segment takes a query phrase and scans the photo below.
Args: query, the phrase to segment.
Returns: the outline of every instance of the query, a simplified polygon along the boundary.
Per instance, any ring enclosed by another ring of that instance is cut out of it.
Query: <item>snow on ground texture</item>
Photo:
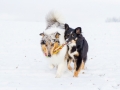
[[[39,33],[43,31],[45,28],[45,23],[35,22],[25,22],[1,21],[0,24],[0,90],[117,90],[115,89],[120,90],[120,60],[119,56],[120,46],[120,33],[119,28],[120,30],[120,24],[118,23],[70,23],[70,27],[76,28],[77,26],[81,26],[83,31],[83,34],[87,40],[89,45],[88,61],[87,61],[85,70],[84,70],[80,73],[78,78],[74,78],[73,76],[73,72],[68,71],[63,74],[61,78],[55,78],[56,69],[49,69],[47,60],[45,60],[40,48],[40,38]]]

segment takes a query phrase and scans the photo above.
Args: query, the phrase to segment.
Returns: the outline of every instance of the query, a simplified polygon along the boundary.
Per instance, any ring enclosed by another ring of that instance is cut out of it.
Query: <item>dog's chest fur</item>
[[[68,46],[69,48],[68,53],[71,58],[75,60],[75,57],[79,55],[78,50],[77,52],[77,48],[75,44],[72,44]]]

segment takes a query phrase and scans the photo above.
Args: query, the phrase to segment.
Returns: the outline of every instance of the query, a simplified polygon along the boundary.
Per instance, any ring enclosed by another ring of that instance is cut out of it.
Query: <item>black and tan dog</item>
[[[80,70],[84,69],[84,66],[87,59],[88,45],[88,44],[85,38],[83,37],[81,27],[78,27],[75,29],[70,28],[68,24],[65,24],[65,34],[64,39],[65,37],[67,44],[68,42],[68,68],[71,69],[70,64],[70,63],[73,59],[74,65],[74,70],[75,68],[74,77],[78,77],[78,75],[80,71]]]

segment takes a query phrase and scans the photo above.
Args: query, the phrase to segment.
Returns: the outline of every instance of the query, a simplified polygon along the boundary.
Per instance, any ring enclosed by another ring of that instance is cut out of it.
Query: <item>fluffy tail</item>
[[[57,28],[57,26],[61,26],[61,24],[64,24],[63,19],[63,18],[58,12],[54,11],[51,11],[47,14],[46,18],[47,28],[53,26],[54,24]]]

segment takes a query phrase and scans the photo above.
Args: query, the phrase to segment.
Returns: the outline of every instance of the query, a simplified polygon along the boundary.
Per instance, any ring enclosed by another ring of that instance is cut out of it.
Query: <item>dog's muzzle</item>
[[[66,45],[69,45],[71,43],[67,38],[66,41]]]
[[[48,57],[51,57],[51,54],[49,52]]]

